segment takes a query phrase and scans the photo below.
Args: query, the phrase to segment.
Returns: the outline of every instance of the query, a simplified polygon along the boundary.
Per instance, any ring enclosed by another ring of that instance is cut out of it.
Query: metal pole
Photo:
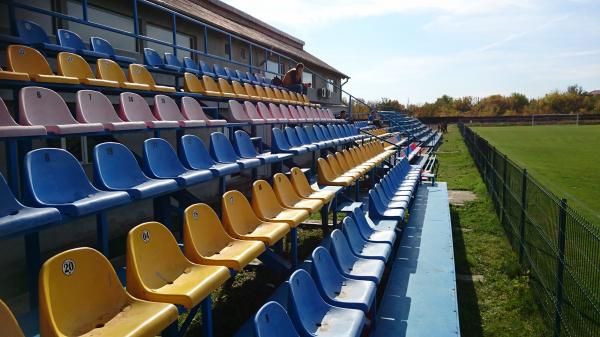
[[[208,54],[208,27],[206,26],[204,26],[204,39],[203,43],[204,47],[204,52],[207,56]]]
[[[561,334],[561,319],[562,313],[563,291],[564,267],[565,243],[566,219],[566,214],[567,200],[563,198],[560,202],[559,219],[558,245],[557,268],[556,293],[556,307],[555,320],[554,337],[559,337]]]
[[[176,16],[174,13],[172,16],[172,36],[173,50],[173,54],[176,58],[177,56],[177,49],[176,47],[177,43],[177,39],[176,30],[177,32]]]
[[[84,21],[88,21],[88,1],[86,0],[82,0],[82,17]]]
[[[523,262],[523,258],[525,247],[525,220],[527,201],[527,186],[528,174],[527,169],[523,169],[522,177],[521,192],[521,203],[520,226],[520,237],[519,256],[519,260],[522,265]]]
[[[505,154],[503,159],[504,159],[503,171],[502,184],[502,193],[501,214],[500,221],[503,226],[504,226],[505,216],[506,199],[507,187],[506,176],[507,178],[507,172],[506,174],[508,158],[506,154]]]

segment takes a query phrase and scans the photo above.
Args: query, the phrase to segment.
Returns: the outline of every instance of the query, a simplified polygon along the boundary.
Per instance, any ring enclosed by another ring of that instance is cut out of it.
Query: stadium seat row
[[[229,100],[229,111],[225,114],[229,121],[234,122],[245,122],[252,125],[263,124],[288,124],[311,123],[338,122],[336,118],[331,118],[325,110],[318,109],[311,107],[306,107],[290,105],[269,103],[268,107],[264,102],[255,103],[248,101],[241,103],[235,100]]]

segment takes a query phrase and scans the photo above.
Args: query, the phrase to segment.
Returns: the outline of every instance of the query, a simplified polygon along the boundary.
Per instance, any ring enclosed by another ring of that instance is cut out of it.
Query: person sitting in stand
[[[339,119],[347,120],[346,110],[345,112],[345,110],[341,110],[339,115]]]
[[[284,76],[282,82],[284,87],[289,90],[298,93],[302,94],[306,94],[306,86],[302,82],[302,76],[304,67],[303,63],[298,63],[295,68],[289,70]]]

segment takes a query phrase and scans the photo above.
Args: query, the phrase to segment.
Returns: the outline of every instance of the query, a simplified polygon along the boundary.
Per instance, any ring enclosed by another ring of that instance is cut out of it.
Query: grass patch
[[[567,198],[570,205],[593,223],[600,225],[600,200],[597,189],[600,183],[600,125],[552,125],[546,126],[477,127],[472,129],[522,167],[527,168],[530,174],[551,191],[558,196]]]
[[[440,162],[438,180],[448,182],[449,189],[474,191],[478,199],[463,206],[451,206],[451,211],[457,274],[467,275],[483,275],[483,282],[472,282],[458,281],[458,290],[459,312],[462,336],[549,336],[530,288],[528,275],[522,272],[516,255],[513,251],[500,224],[479,174],[456,127],[451,126],[437,157]]]

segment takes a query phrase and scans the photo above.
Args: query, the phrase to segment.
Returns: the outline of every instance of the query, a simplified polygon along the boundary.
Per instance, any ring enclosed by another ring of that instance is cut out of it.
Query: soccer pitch
[[[600,125],[588,125],[584,126],[568,125],[551,125],[549,126],[513,126],[491,127],[474,127],[473,130],[520,166],[524,168],[542,184],[559,197],[564,197],[570,205],[593,223],[600,227]]]

